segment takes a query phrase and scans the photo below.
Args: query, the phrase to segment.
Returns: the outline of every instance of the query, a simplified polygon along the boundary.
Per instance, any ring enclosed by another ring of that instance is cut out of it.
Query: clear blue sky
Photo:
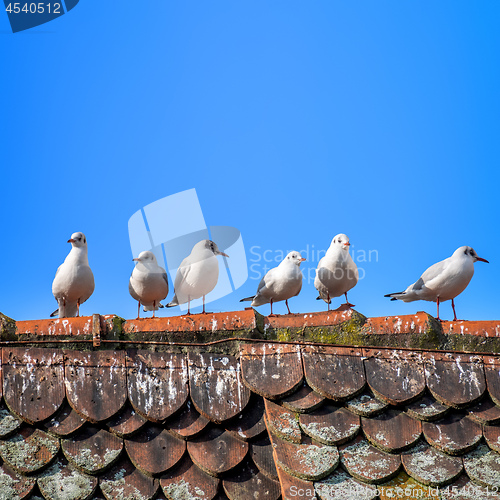
[[[410,1],[268,0],[264,1],[82,0],[73,10],[48,24],[12,35],[6,13],[0,11],[0,160],[2,176],[0,311],[17,320],[46,318],[57,306],[51,292],[52,277],[69,250],[68,238],[74,231],[84,231],[89,241],[89,260],[95,276],[96,292],[82,308],[82,314],[102,313],[135,318],[137,304],[128,294],[128,281],[132,266],[127,224],[132,214],[151,202],[186,189],[196,188],[208,224],[235,226],[241,231],[251,266],[252,246],[275,253],[281,250],[326,249],[337,232],[349,235],[356,257],[372,249],[372,262],[357,262],[365,274],[348,298],[367,316],[409,314],[421,309],[435,315],[435,304],[391,302],[382,295],[406,288],[431,264],[445,258],[461,245],[470,245],[491,264],[478,263],[470,286],[455,302],[460,319],[500,319],[498,309],[500,270],[499,202],[500,128],[500,3],[496,1]],[[305,281],[300,297],[290,300],[291,311],[309,312],[324,309],[311,282]],[[239,299],[254,293],[259,280],[250,279],[238,290],[210,306],[215,311],[240,309]],[[452,318],[450,302],[443,305],[441,317]],[[160,311],[161,316],[179,314],[179,308]],[[311,257],[304,265],[305,273],[316,264]],[[285,313],[284,303],[275,312]],[[268,313],[268,305],[257,310]]]

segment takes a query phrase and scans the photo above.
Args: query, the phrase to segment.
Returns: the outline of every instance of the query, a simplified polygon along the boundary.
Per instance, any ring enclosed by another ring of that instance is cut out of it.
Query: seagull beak
[[[219,255],[221,255],[225,257],[228,257],[229,259],[229,255],[227,255],[227,254],[223,252],[219,252]]]
[[[346,242],[348,243],[344,243],[345,248],[346,247],[349,247],[350,246],[350,242]]]
[[[479,261],[487,263],[489,263],[489,261],[485,259],[480,257],[476,257],[476,260]]]
[[[72,243],[76,241],[74,239],[70,239],[66,242],[68,243]]]
[[[141,259],[137,258],[134,258],[131,260],[135,261],[139,261]]]
[[[306,258],[300,258],[299,261],[300,262],[306,261]]]

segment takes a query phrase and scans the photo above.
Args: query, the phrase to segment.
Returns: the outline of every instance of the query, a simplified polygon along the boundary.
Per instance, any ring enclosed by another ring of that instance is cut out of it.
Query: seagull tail
[[[391,301],[395,301],[396,300],[401,299],[407,294],[404,292],[399,292],[395,293],[392,293],[384,295],[384,297],[388,297],[391,298]]]
[[[318,300],[324,300],[326,303],[331,304],[331,300],[332,299],[328,300],[325,298],[321,297],[321,295],[320,295],[315,299]]]
[[[164,307],[168,308],[177,306],[178,305],[179,305],[178,299],[176,295],[174,295],[174,297],[170,303],[169,303],[165,306]]]
[[[244,298],[240,300],[240,302],[247,301],[254,301],[252,300],[256,297],[254,296],[249,296],[251,297]]]
[[[57,309],[49,315],[51,316],[49,317],[55,317],[59,315],[59,309]]]

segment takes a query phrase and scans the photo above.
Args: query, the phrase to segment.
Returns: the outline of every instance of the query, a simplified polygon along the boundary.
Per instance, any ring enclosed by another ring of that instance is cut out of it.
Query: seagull
[[[405,302],[411,302],[417,300],[424,300],[437,302],[437,319],[441,321],[439,317],[439,307],[440,303],[451,299],[454,316],[454,321],[457,321],[454,302],[454,298],[464,291],[472,278],[474,271],[474,262],[479,261],[489,263],[485,258],[478,257],[474,249],[469,246],[461,246],[450,257],[433,265],[426,270],[416,282],[409,286],[404,292],[387,294],[385,297],[389,297],[393,300],[401,300]]]
[[[168,277],[165,270],[157,264],[157,260],[152,251],[142,251],[138,257],[133,259],[136,263],[131,275],[129,282],[129,293],[134,299],[138,301],[138,313],[137,320],[139,318],[141,302],[145,311],[153,311],[153,317],[155,317],[155,311],[164,306],[159,302],[167,297],[169,288],[168,285]]]
[[[240,300],[240,302],[247,301],[252,301],[251,306],[253,307],[265,304],[270,303],[271,307],[271,316],[273,315],[272,308],[273,303],[285,300],[286,305],[288,310],[288,314],[291,314],[288,304],[288,299],[299,294],[302,287],[302,273],[300,269],[301,262],[307,260],[298,252],[292,250],[278,266],[269,270],[259,283],[257,292],[255,296],[248,297]]]
[[[221,255],[225,257],[229,257],[228,255],[220,251],[218,247],[213,241],[206,239],[195,244],[189,256],[184,259],[177,270],[174,286],[174,290],[175,294],[172,300],[166,307],[172,307],[188,302],[188,316],[190,313],[190,301],[203,297],[203,309],[202,313],[205,314],[205,296],[214,289],[218,281],[219,269],[217,255]]]
[[[52,286],[52,292],[58,303],[58,309],[51,314],[51,317],[58,316],[59,318],[79,316],[79,307],[83,303],[91,296],[94,290],[94,278],[88,262],[87,240],[84,234],[80,232],[75,232],[68,241],[72,246],[71,250],[63,263],[57,270]]]
[[[350,244],[349,239],[345,234],[338,234],[333,239],[330,246],[325,255],[319,262],[316,272],[314,284],[319,293],[317,300],[323,299],[328,305],[328,312],[330,309],[331,298],[340,296],[344,294],[346,298],[346,305],[349,309],[355,306],[349,303],[347,297],[347,292],[357,284],[358,280],[358,271],[357,267],[349,253],[349,248]]]

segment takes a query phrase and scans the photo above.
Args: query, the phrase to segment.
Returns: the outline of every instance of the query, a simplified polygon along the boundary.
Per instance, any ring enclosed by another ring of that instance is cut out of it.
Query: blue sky
[[[211,311],[239,310],[239,298],[253,294],[258,283],[254,252],[327,248],[335,234],[347,233],[356,257],[372,250],[372,262],[358,262],[365,276],[348,295],[358,311],[368,316],[410,314],[420,309],[435,315],[435,304],[391,302],[382,295],[406,288],[430,265],[445,258],[461,245],[470,245],[491,264],[477,263],[475,275],[466,291],[456,299],[457,315],[465,319],[499,319],[497,284],[500,278],[498,183],[500,117],[499,3],[494,1],[296,1],[292,0],[189,2],[158,0],[107,2],[82,0],[73,10],[48,24],[12,35],[6,13],[0,13],[1,108],[0,123],[2,179],[0,311],[17,320],[46,318],[57,306],[50,289],[54,274],[69,250],[68,238],[74,231],[84,231],[89,241],[89,260],[95,276],[96,289],[81,313],[117,314],[125,318],[136,317],[136,303],[127,292],[132,265],[127,223],[134,212],[165,196],[195,187],[207,224],[234,226],[241,231],[253,277],[230,295],[211,304]],[[289,301],[293,312],[324,310],[311,282],[305,281],[300,296]],[[452,318],[450,302],[442,306],[442,318]],[[160,311],[161,316],[179,314],[179,308]],[[318,262],[305,261],[305,273]],[[274,310],[285,313],[284,303]],[[257,310],[268,313],[268,305]]]

